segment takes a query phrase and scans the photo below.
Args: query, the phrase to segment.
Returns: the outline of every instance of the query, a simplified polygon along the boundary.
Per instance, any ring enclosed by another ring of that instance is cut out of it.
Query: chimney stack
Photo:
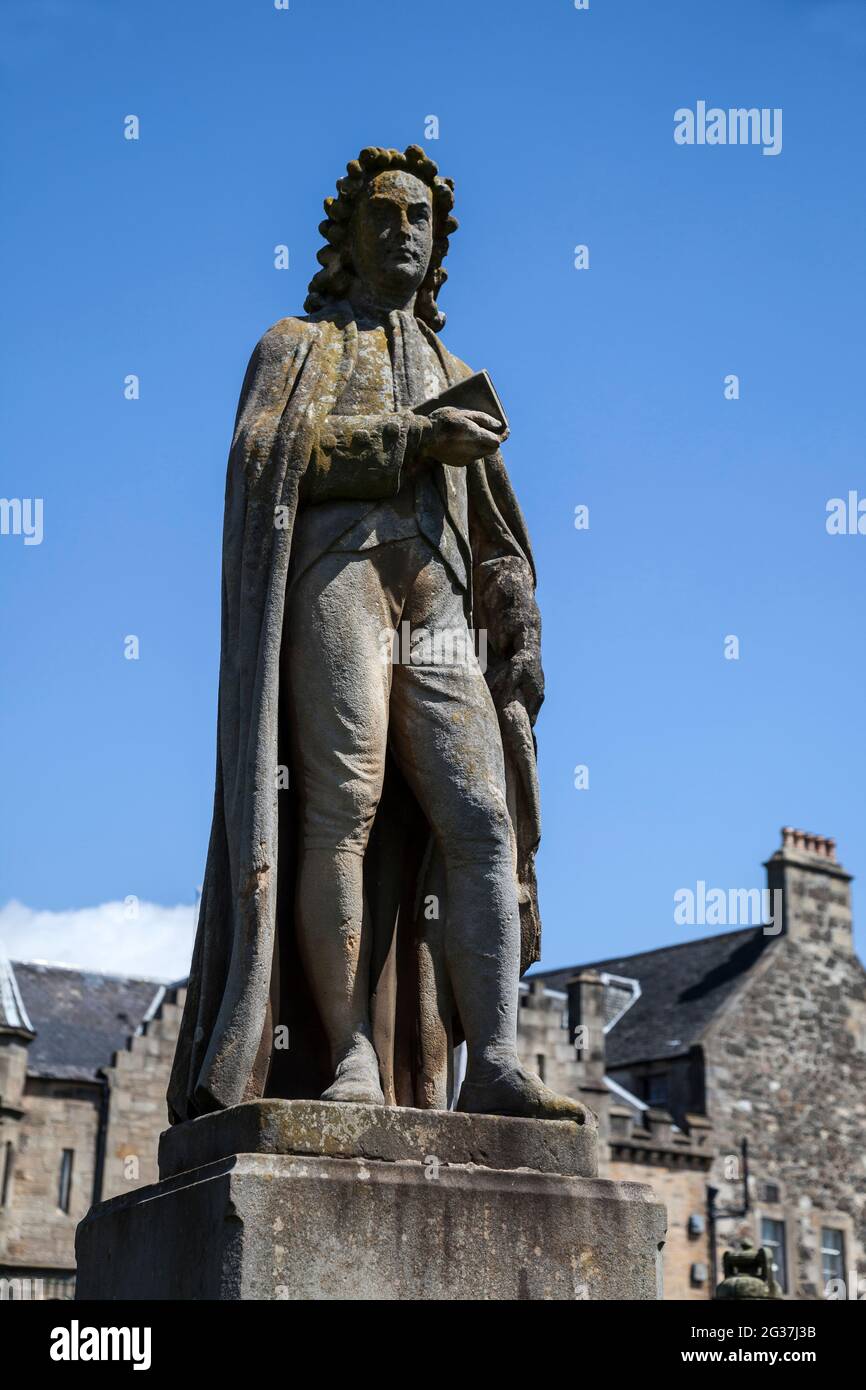
[[[770,892],[781,891],[783,931],[793,940],[853,951],[851,898],[850,885],[852,878],[837,861],[835,840],[791,827],[783,827],[781,846],[765,864]]]

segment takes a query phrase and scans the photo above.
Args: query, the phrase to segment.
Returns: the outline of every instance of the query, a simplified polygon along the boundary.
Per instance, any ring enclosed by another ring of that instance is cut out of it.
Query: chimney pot
[[[781,831],[783,850],[788,849],[811,854],[834,863],[838,862],[836,856],[836,843],[835,839],[819,835],[786,825]]]

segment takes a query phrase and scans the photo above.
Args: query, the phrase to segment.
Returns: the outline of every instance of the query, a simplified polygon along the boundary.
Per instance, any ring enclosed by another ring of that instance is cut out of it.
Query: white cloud
[[[11,960],[47,960],[107,973],[129,975],[171,981],[187,975],[192,952],[196,908],[191,905],[165,906],[132,899],[85,908],[58,911],[34,910],[14,900],[0,908],[0,941]]]

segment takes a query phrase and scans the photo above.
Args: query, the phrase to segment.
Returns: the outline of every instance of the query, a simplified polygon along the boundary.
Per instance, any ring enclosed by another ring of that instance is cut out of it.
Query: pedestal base
[[[660,1251],[665,1229],[665,1212],[647,1186],[595,1178],[595,1125],[590,1115],[585,1125],[315,1102],[263,1101],[174,1127],[163,1136],[160,1152],[162,1182],[95,1206],[77,1229],[78,1299],[439,1300],[655,1299],[660,1296]]]

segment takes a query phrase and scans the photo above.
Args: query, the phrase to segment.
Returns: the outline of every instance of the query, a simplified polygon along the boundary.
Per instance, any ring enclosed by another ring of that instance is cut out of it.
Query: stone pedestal
[[[552,1122],[318,1102],[265,1100],[209,1116],[167,1130],[160,1141],[160,1182],[95,1206],[77,1229],[79,1299],[440,1300],[654,1299],[660,1296],[660,1254],[666,1214],[646,1185],[597,1179],[595,1123]]]

